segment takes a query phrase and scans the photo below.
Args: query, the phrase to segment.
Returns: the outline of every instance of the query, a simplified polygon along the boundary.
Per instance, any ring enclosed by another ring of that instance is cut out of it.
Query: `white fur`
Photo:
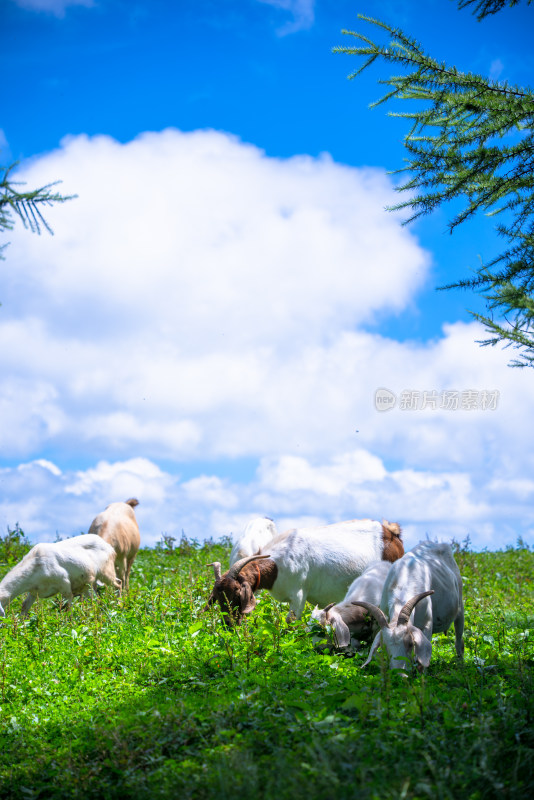
[[[128,502],[116,502],[107,506],[105,510],[96,516],[90,527],[89,533],[98,535],[112,546],[116,552],[115,568],[117,577],[121,580],[122,588],[128,591],[131,566],[136,556],[140,546],[140,533],[133,507]],[[131,500],[134,506],[138,504],[136,500]]]
[[[283,602],[289,602],[291,611],[297,618],[301,617],[306,600],[323,607],[330,603],[340,601],[345,595],[349,586],[368,566],[382,558],[383,544],[383,531],[381,522],[369,520],[352,520],[325,526],[294,529],[278,536],[262,549],[261,553],[270,555],[277,565],[278,573],[271,592],[274,598]]]
[[[352,604],[353,600],[362,599],[374,603],[379,603],[381,599],[384,584],[392,564],[387,561],[380,561],[368,567],[359,577],[357,577],[350,586],[342,603],[337,605],[338,609],[343,604]]]
[[[0,583],[0,616],[5,616],[4,607],[19,595],[28,592],[27,596],[22,605],[21,614],[25,615],[37,597],[47,598],[59,593],[71,603],[74,595],[88,595],[96,579],[121,589],[121,581],[116,579],[114,566],[115,554],[114,548],[98,536],[93,534],[84,534],[60,542],[39,544],[33,547],[16,566],[10,570]]]
[[[385,561],[379,561],[370,566],[358,577],[351,584],[343,600],[329,609],[329,620],[323,608],[316,607],[312,613],[311,617],[323,626],[328,622],[332,623],[342,647],[350,643],[350,622],[346,622],[354,613],[353,600],[363,600],[378,605],[381,600],[384,584],[391,567],[391,562]]]
[[[274,523],[270,518],[260,517],[252,520],[248,523],[238,539],[234,542],[230,557],[230,565],[242,558],[260,553],[261,549],[272,539],[278,534]]]
[[[381,609],[389,619],[389,626],[380,631],[375,638],[368,658],[363,666],[369,663],[381,642],[388,652],[391,668],[407,668],[410,659],[405,647],[404,635],[409,632],[414,638],[413,660],[420,669],[429,665],[431,654],[431,641],[433,632],[446,632],[453,622],[455,629],[455,644],[458,657],[463,658],[464,646],[463,642],[464,612],[461,576],[449,544],[426,541],[420,543],[393,564],[385,581],[380,604]],[[417,603],[407,625],[397,626],[397,618],[404,604],[417,595],[428,590],[435,592]]]

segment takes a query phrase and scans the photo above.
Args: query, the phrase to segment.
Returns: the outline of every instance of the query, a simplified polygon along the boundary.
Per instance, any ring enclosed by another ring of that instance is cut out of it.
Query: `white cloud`
[[[152,501],[162,500],[164,489],[173,482],[172,478],[164,474],[157,465],[144,458],[135,458],[125,462],[110,463],[105,461],[99,462],[96,467],[83,471],[79,470],[65,485],[64,493],[79,496],[85,495],[102,497],[102,502],[113,502],[112,498],[125,496],[125,500],[132,496],[141,495]]]
[[[492,80],[498,80],[504,69],[504,65],[501,59],[497,58],[491,62],[490,68],[489,75]]]
[[[507,495],[511,502],[515,502],[515,497],[522,501],[530,500],[534,499],[534,481],[530,479],[515,478],[514,480],[506,479],[496,478],[489,484],[489,489],[493,492],[502,493],[502,495]]]
[[[468,531],[479,545],[507,543],[533,526],[525,477],[533,473],[534,434],[517,420],[530,418],[534,391],[524,372],[507,368],[507,354],[475,344],[482,331],[474,323],[445,325],[442,335],[429,342],[400,342],[363,329],[382,314],[394,315],[413,303],[429,272],[429,258],[413,235],[382,209],[395,200],[392,185],[382,172],[336,165],[329,157],[274,159],[228,135],[208,130],[186,134],[171,130],[143,135],[125,145],[105,137],[67,139],[58,150],[26,164],[17,177],[34,186],[63,178],[62,190],[80,197],[48,212],[55,237],[16,230],[2,272],[0,330],[0,447],[7,466],[1,477],[5,500],[0,509],[0,525],[20,522],[32,536],[49,538],[86,529],[97,512],[111,501],[138,494],[149,542],[162,534],[219,535],[240,529],[250,514],[274,516],[278,526],[369,515],[399,520],[412,537],[441,532],[461,539]],[[400,410],[378,413],[373,402],[376,387],[394,391],[499,390],[496,411]],[[259,464],[257,474],[239,483],[217,476],[217,462],[236,458]],[[187,461],[189,479],[182,483],[177,473]],[[64,466],[78,463],[97,465],[79,470]]]
[[[477,485],[467,471],[388,470],[380,459],[361,448],[337,455],[328,460],[316,461],[284,455],[264,460],[250,481],[238,483],[209,474],[183,481],[146,459],[138,458],[123,462],[102,462],[87,470],[61,471],[53,464],[42,460],[0,470],[0,478],[7,500],[0,501],[0,525],[14,525],[17,521],[32,540],[53,540],[57,534],[63,537],[86,531],[95,515],[111,501],[137,496],[140,502],[137,512],[144,545],[154,544],[164,533],[179,539],[183,530],[188,537],[200,540],[237,534],[253,516],[271,515],[280,531],[298,525],[322,524],[342,519],[369,517],[401,522],[406,548],[429,535],[433,539],[462,541],[469,535],[475,547],[496,549],[515,542],[520,534],[527,538],[534,527],[531,485],[509,497],[508,486],[499,487],[491,477]],[[510,516],[511,506],[523,521],[519,531]]]
[[[47,381],[36,380],[32,377],[19,377],[11,378],[4,373],[5,377],[0,380],[1,391],[0,400],[0,417],[3,421],[0,431],[0,448],[5,455],[13,451],[24,456],[37,448],[42,447],[61,430],[65,423],[64,415],[58,403],[58,394],[56,388]]]
[[[6,136],[4,130],[0,128],[0,162],[3,167],[7,167],[12,161],[12,156],[10,147]]]
[[[230,508],[237,508],[239,499],[235,491],[228,488],[226,482],[215,476],[208,476],[204,475],[197,478],[185,482],[182,487],[189,501],[201,505],[218,507],[223,509]]]
[[[408,303],[426,276],[428,258],[411,235],[381,209],[393,199],[391,183],[381,172],[337,166],[329,157],[275,160],[229,136],[211,131],[184,134],[173,130],[145,135],[125,146],[105,137],[68,139],[61,149],[29,165],[20,177],[33,186],[61,176],[65,193],[76,192],[80,198],[48,212],[55,236],[37,237],[15,230],[2,286],[3,313],[0,322],[0,366],[4,381],[4,456],[27,457],[46,444],[65,449],[76,439],[94,459],[121,457],[140,452],[151,457],[210,458],[276,453],[287,436],[306,440],[317,427],[314,404],[329,414],[334,406],[340,413],[336,436],[362,391],[354,362],[366,340],[345,332],[387,309],[392,314]],[[351,381],[350,393],[345,396],[336,389],[343,377]],[[332,433],[324,430],[313,450],[332,441]]]
[[[363,482],[384,479],[386,471],[381,460],[365,451],[359,450],[334,456],[331,463],[320,468],[314,467],[304,458],[299,456],[284,456],[274,459],[264,459],[260,469],[261,482],[281,494],[290,494],[296,491],[316,492],[322,495],[336,497],[349,490],[351,486],[355,486]]]
[[[35,465],[51,472],[55,477],[59,477],[62,475],[62,471],[56,465],[49,461],[45,459],[38,459],[33,462],[34,466]],[[32,465],[23,464],[19,466],[21,469],[25,469],[32,466]]]
[[[77,330],[97,338],[120,332],[122,338],[142,325],[153,332],[145,347],[164,334],[178,351],[192,353],[265,342],[286,347],[309,341],[312,327],[317,338],[371,318],[378,310],[400,311],[424,279],[428,260],[410,235],[382,207],[393,200],[391,183],[379,170],[357,170],[336,164],[327,156],[317,160],[303,156],[284,161],[267,158],[260,150],[226,135],[210,131],[185,134],[171,130],[158,134],[145,134],[126,146],[104,137],[72,139],[23,174],[38,182],[55,175],[63,177],[62,191],[78,193],[79,199],[48,212],[55,238],[19,238],[19,255],[29,268],[13,280],[16,292],[26,289],[28,306],[39,308],[43,290],[55,309],[54,330],[77,325]],[[41,266],[37,274],[31,265],[38,260]]]
[[[267,4],[288,12],[292,15],[292,19],[284,24],[277,32],[281,36],[308,29],[313,25],[315,17],[314,11],[315,5],[315,0],[259,0],[262,4]]]

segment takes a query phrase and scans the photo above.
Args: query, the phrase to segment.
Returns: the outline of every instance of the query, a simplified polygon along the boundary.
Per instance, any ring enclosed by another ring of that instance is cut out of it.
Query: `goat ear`
[[[379,647],[381,642],[381,631],[379,631],[375,637],[372,645],[367,659],[362,666],[362,668],[368,665],[372,659]]]
[[[336,611],[330,610],[328,622],[332,624],[335,634],[336,643],[339,648],[346,647],[350,644],[350,631],[340,614]]]
[[[418,629],[413,630],[413,636],[415,648],[415,652],[418,661],[421,666],[426,669],[430,663],[432,651],[432,645],[430,640]]]
[[[408,656],[412,657],[415,644],[414,636],[412,635],[411,631],[407,630],[404,634],[403,639],[403,644],[405,651]]]
[[[426,652],[418,653],[418,658],[419,662],[424,669],[428,668],[431,658],[431,651],[429,648],[428,652]]]
[[[257,603],[257,601],[248,583],[243,583],[240,593],[240,607],[241,613],[246,614],[251,613],[254,609]]]

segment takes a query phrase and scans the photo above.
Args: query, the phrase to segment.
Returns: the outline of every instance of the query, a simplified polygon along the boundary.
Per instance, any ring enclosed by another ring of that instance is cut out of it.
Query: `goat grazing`
[[[375,629],[372,619],[366,609],[354,605],[354,601],[361,600],[376,604],[380,603],[384,584],[392,563],[385,561],[379,561],[366,569],[350,586],[343,601],[337,604],[330,604],[323,609],[316,607],[312,613],[311,617],[322,626],[331,625],[334,632],[337,649],[349,647],[352,637],[359,641],[371,642]]]
[[[89,533],[98,535],[113,547],[116,553],[115,568],[117,576],[121,581],[124,589],[129,590],[129,579],[131,567],[140,546],[140,532],[133,509],[139,504],[137,499],[133,498],[123,502],[116,502],[109,505],[93,521],[89,529]]]
[[[121,589],[121,582],[116,578],[114,565],[115,553],[113,547],[94,534],[84,534],[60,542],[36,544],[7,574],[0,583],[0,616],[5,616],[4,607],[21,594],[28,592],[21,609],[21,615],[26,615],[37,597],[47,598],[59,593],[67,600],[67,607],[71,605],[73,596],[81,595],[88,596],[96,580]]]
[[[323,607],[329,603],[341,600],[355,577],[359,575],[371,564],[379,560],[394,561],[404,553],[399,525],[386,522],[381,523],[370,520],[354,520],[320,527],[293,529],[275,537],[260,554],[246,557],[233,564],[225,574],[221,576],[221,563],[213,562],[215,581],[206,608],[217,601],[220,605],[225,623],[241,622],[244,615],[251,613],[256,604],[255,592],[266,588],[276,600],[290,603],[288,619],[293,615],[300,619],[307,600]]]
[[[277,535],[277,530],[272,519],[265,517],[260,517],[252,520],[247,524],[244,530],[233,546],[230,557],[230,566],[236,562],[248,556],[255,555],[261,552],[261,549]]]
[[[391,668],[406,668],[412,662],[420,672],[429,665],[432,651],[432,634],[436,632],[446,632],[453,622],[455,630],[455,646],[458,657],[462,660],[464,651],[463,635],[464,623],[464,610],[462,594],[462,579],[449,544],[428,541],[420,543],[392,565],[384,585],[380,606],[360,600],[353,602],[366,609],[373,615],[380,627],[364,666],[370,662],[382,642],[388,654]],[[413,612],[413,623],[410,618]]]

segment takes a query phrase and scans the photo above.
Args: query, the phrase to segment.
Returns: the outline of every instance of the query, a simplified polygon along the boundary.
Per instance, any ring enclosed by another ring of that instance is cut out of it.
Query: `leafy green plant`
[[[22,558],[31,547],[31,544],[16,522],[14,529],[7,528],[7,532],[4,536],[0,536],[0,570],[2,565],[8,565],[10,568]]]
[[[214,560],[228,563],[229,542],[189,542],[141,550],[133,567],[130,592],[118,600],[111,591],[92,601],[76,601],[67,613],[50,600],[37,603],[26,621],[17,616],[18,599],[0,625],[0,797],[15,800],[31,798],[226,798],[243,792],[258,798],[363,798],[527,798],[534,788],[533,597],[534,553],[525,547],[494,553],[476,553],[458,546],[456,556],[466,585],[466,662],[456,662],[453,636],[436,635],[431,666],[424,676],[389,670],[378,661],[361,670],[367,649],[348,658],[331,652],[317,653],[307,619],[286,624],[286,610],[266,592],[243,625],[231,631],[222,626],[218,606],[203,611],[214,577],[205,564]],[[0,567],[0,578],[9,568],[4,561]]]

